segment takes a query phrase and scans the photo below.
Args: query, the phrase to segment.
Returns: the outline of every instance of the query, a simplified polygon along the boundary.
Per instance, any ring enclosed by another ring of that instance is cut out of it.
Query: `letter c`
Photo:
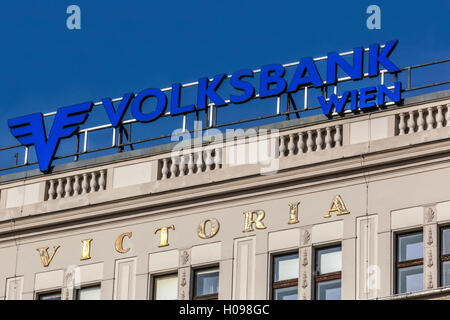
[[[126,251],[123,247],[123,243],[124,237],[132,238],[132,232],[122,233],[116,240],[115,243],[115,248],[117,252],[122,253],[127,253],[130,249],[131,248],[127,248]]]

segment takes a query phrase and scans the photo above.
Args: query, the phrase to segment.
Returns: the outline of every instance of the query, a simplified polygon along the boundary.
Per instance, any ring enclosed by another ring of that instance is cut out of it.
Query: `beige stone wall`
[[[0,299],[34,299],[39,292],[62,289],[64,299],[73,299],[72,282],[79,286],[101,283],[101,299],[149,299],[152,276],[178,272],[180,299],[190,299],[193,269],[207,266],[220,266],[219,299],[266,299],[270,298],[271,260],[273,254],[298,251],[301,262],[299,268],[299,299],[311,299],[313,283],[313,257],[315,248],[338,243],[342,244],[342,299],[372,299],[388,297],[393,294],[394,236],[397,231],[424,229],[424,257],[431,255],[431,265],[425,267],[424,288],[432,290],[438,288],[438,227],[450,223],[450,153],[449,127],[400,136],[395,136],[394,123],[395,113],[389,111],[368,119],[364,116],[347,121],[340,120],[344,130],[343,146],[339,149],[325,150],[310,154],[281,158],[278,173],[260,176],[258,166],[251,164],[158,181],[161,155],[55,175],[49,179],[83,174],[85,172],[107,170],[105,190],[47,201],[48,177],[39,177],[30,181],[19,181],[0,185]],[[263,224],[267,228],[244,232],[245,212],[264,210]],[[199,225],[207,219],[215,219],[221,224],[217,234],[205,240],[198,236]],[[327,216],[333,200],[339,195],[350,213],[339,216],[334,212]],[[55,246],[59,246],[47,268],[43,265],[37,249],[49,247],[48,254],[52,254]],[[298,223],[290,224],[289,205],[298,203]],[[167,246],[160,246],[160,228],[170,226]],[[90,258],[82,259],[82,241],[91,239]],[[114,246],[117,239],[124,232],[123,252],[118,252]]]

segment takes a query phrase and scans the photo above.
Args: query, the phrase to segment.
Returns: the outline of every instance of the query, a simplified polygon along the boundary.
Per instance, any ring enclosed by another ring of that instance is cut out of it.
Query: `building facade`
[[[450,90],[405,99],[401,105],[309,124],[300,118],[258,128],[273,130],[277,135],[261,137],[252,133],[229,144],[212,141],[179,156],[172,152],[172,144],[56,166],[52,173],[45,174],[35,171],[0,176],[0,299],[7,299],[324,299],[361,299],[446,298],[450,275]],[[261,144],[269,141],[277,150],[276,165],[251,160],[252,155],[260,154]],[[243,156],[245,161],[234,161]]]

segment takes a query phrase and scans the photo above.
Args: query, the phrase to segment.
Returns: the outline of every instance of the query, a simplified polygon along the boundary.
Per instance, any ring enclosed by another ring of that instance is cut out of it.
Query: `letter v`
[[[110,98],[106,98],[102,99],[102,102],[108,115],[108,116],[113,127],[117,127],[121,123],[127,109],[134,95],[133,93],[128,93],[123,96],[123,97],[117,110],[117,112],[115,109]]]
[[[60,246],[58,245],[53,247],[53,252],[49,257],[48,251],[49,247],[40,248],[36,249],[39,253],[44,267],[50,266],[49,265],[53,258],[56,252]]]

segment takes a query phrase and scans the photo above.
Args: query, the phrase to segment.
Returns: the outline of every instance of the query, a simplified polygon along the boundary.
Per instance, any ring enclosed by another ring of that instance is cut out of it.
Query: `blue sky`
[[[7,126],[7,119],[35,112],[48,112],[60,107],[91,100],[98,101],[105,97],[119,97],[128,92],[138,92],[149,87],[164,88],[175,82],[190,82],[202,77],[224,72],[230,73],[243,68],[257,68],[265,64],[292,62],[308,56],[322,56],[331,51],[347,51],[353,48],[398,39],[399,43],[391,60],[401,67],[450,57],[450,4],[449,0],[423,1],[328,1],[207,0],[176,1],[144,0],[117,1],[81,0],[56,0],[24,1],[3,2],[0,14],[0,37],[3,45],[0,51],[1,134],[0,147],[16,143]],[[381,30],[367,30],[365,9],[373,3],[381,7]],[[66,25],[66,7],[76,3],[81,9],[81,30],[67,30]]]

